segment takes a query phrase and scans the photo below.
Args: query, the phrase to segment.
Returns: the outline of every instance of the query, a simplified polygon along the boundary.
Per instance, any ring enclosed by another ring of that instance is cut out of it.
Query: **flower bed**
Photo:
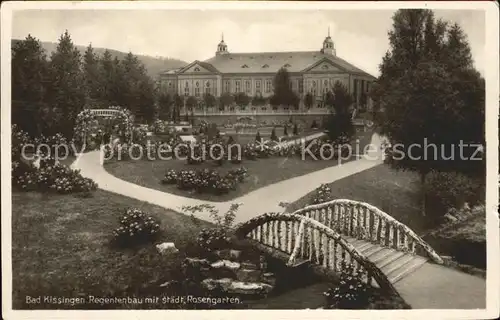
[[[62,194],[77,193],[88,193],[97,189],[97,184],[92,180],[81,176],[78,170],[71,169],[66,166],[59,163],[55,164],[50,160],[41,161],[40,169],[21,161],[15,161],[12,165],[12,182],[13,186],[25,191],[34,191],[53,192]]]
[[[247,170],[242,167],[237,169],[231,170],[224,176],[221,176],[217,171],[212,169],[196,170],[181,170],[177,172],[174,170],[168,170],[162,182],[165,184],[176,184],[178,188],[182,190],[195,191],[199,193],[210,193],[219,195],[227,193],[231,190],[234,190],[238,184],[243,182],[247,176]]]

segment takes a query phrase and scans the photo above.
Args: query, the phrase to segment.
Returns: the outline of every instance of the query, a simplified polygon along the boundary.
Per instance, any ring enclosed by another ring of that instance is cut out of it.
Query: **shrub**
[[[255,138],[255,139],[257,142],[261,142],[262,140],[260,134],[260,133],[258,130]]]
[[[247,175],[247,169],[243,168],[231,170],[224,176],[221,176],[215,169],[191,170],[182,170],[178,172],[174,170],[168,170],[161,182],[165,184],[176,184],[179,189],[184,190],[194,190],[200,193],[212,193],[218,195],[224,194],[236,188],[237,184],[243,182]]]
[[[168,170],[163,180],[162,179],[162,183],[167,184],[175,184],[177,181],[177,177],[178,177],[176,172],[174,171],[176,170],[170,169],[172,170]]]
[[[310,204],[318,204],[326,202],[330,200],[331,200],[331,188],[326,184],[322,184],[317,188],[316,188],[312,197],[311,200]]]
[[[362,281],[362,274],[357,270],[353,264],[349,264],[344,262],[342,266],[338,285],[330,289],[324,293],[326,300],[326,309],[361,309],[366,308],[369,304],[369,292],[371,287]]]
[[[461,209],[466,203],[472,206],[477,204],[483,200],[485,195],[485,184],[478,179],[469,177],[463,174],[454,172],[441,172],[433,171],[426,177],[425,186],[426,210],[435,218],[439,220],[451,209]]]
[[[54,159],[41,161],[39,169],[27,164],[20,162],[13,164],[13,171],[12,180],[13,186],[17,187],[22,190],[29,191],[33,191],[52,192],[64,194],[75,193],[87,193],[97,189],[97,185],[93,180],[83,177],[78,170],[71,169],[61,164],[54,164]]]
[[[274,141],[278,141],[278,139],[276,133],[275,128],[273,128],[271,133],[270,140]]]
[[[227,249],[230,245],[231,235],[236,214],[241,204],[233,203],[225,213],[221,214],[219,212],[213,205],[205,204],[194,206],[186,206],[182,207],[182,210],[192,213],[192,214],[205,211],[209,211],[209,215],[214,221],[216,227],[208,229],[203,229],[200,233],[197,239],[197,244],[199,247],[207,252],[211,252],[217,250]]]
[[[119,246],[129,247],[150,242],[156,239],[160,231],[160,227],[158,222],[150,216],[138,209],[130,207],[120,219],[120,227],[119,227],[113,231],[113,239]]]

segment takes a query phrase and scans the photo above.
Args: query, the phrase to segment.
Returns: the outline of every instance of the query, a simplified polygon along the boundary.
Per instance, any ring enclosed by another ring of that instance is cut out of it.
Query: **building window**
[[[241,92],[241,84],[240,80],[236,80],[235,85],[236,89],[235,87],[237,93]]]
[[[266,64],[262,66],[262,68],[266,68],[270,67]]]
[[[241,67],[243,68],[248,68],[248,66],[246,64]]]
[[[184,94],[185,96],[189,96],[190,93],[188,83],[187,81],[185,84]]]
[[[329,68],[327,64],[325,64],[322,66],[322,70],[323,69],[325,70]]]
[[[297,80],[298,84],[298,87],[297,85],[299,93],[303,93],[303,88],[304,90],[303,85],[303,81],[301,80]]]
[[[230,91],[230,81],[226,80],[225,83],[225,87],[224,89],[226,93],[229,93]]]
[[[284,65],[284,68],[288,68],[292,66],[291,65],[287,63],[287,64]]]
[[[256,80],[255,87],[256,85],[256,90],[260,92],[261,88],[261,80]]]
[[[194,69],[195,72],[199,72],[200,70],[200,68],[196,67]]]
[[[269,93],[271,92],[271,80],[266,80],[266,92]]]
[[[245,83],[245,90],[247,94],[251,93],[251,83],[248,79]]]
[[[195,84],[195,96],[198,97],[200,96],[200,92],[199,83],[198,80]]]

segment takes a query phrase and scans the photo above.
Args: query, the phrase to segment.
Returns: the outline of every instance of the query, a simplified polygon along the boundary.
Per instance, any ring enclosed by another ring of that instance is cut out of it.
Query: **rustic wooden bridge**
[[[428,262],[442,264],[443,260],[432,248],[409,228],[377,208],[362,202],[340,199],[316,205],[308,206],[293,213],[268,213],[257,217],[239,225],[236,231],[236,236],[241,239],[246,239],[262,250],[286,260],[291,268],[307,263],[316,272],[335,279],[345,264],[353,264],[353,270],[362,276],[363,281],[377,287],[398,294],[394,285],[403,278],[411,274]]]

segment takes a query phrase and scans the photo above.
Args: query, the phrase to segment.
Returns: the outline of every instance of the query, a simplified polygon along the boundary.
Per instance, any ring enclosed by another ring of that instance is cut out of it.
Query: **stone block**
[[[262,274],[260,270],[244,269],[240,269],[236,271],[236,276],[239,281],[246,282],[256,282],[260,281],[261,275]]]
[[[224,268],[229,269],[234,271],[240,269],[241,266],[240,263],[228,260],[220,260],[211,264],[211,267],[217,269]]]
[[[260,267],[256,264],[251,262],[246,261],[248,262],[242,262],[241,264],[241,268],[243,269],[258,270],[259,268]]]
[[[276,283],[276,278],[274,274],[272,273],[263,273],[261,279],[262,282],[270,285],[274,287]]]
[[[237,250],[230,250],[229,255],[230,259],[233,260],[240,260],[242,252],[243,251]]]
[[[248,283],[237,281],[232,281],[226,290],[226,292],[234,294],[253,295],[265,295],[269,293],[273,288],[272,286],[264,283]]]

